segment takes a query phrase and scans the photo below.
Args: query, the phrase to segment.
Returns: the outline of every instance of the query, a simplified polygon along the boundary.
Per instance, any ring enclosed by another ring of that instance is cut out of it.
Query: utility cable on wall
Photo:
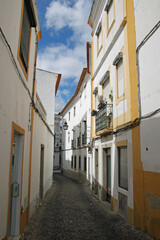
[[[52,135],[53,137],[54,135],[50,128],[48,124],[44,119],[42,115],[38,109],[35,105],[35,103],[29,90],[20,72],[14,56],[11,48],[0,26],[0,35],[3,42],[7,48],[9,52],[10,57],[14,67],[15,67],[16,72],[23,85],[27,92],[31,101],[31,105],[32,105],[36,113],[38,113],[39,116],[49,131]]]

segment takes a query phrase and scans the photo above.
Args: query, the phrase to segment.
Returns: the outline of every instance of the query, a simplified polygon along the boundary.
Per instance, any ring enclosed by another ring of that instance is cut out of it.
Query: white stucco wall
[[[19,126],[25,130],[24,145],[23,173],[23,177],[22,196],[21,202],[24,209],[27,207],[28,191],[29,162],[30,142],[30,131],[28,131],[28,127],[30,118],[29,114],[30,110],[30,105],[31,101],[12,63],[9,51],[4,42],[1,35],[0,36],[0,106],[0,147],[1,157],[0,180],[1,184],[0,189],[0,240],[6,235],[7,227],[8,206],[9,190],[9,182],[11,151],[12,126],[12,122],[14,122]],[[18,51],[19,37],[20,29],[21,9],[21,5],[22,1],[18,0],[15,1],[3,0],[0,3],[0,18],[1,28],[10,46],[16,62],[20,73],[28,89],[32,94],[34,60],[36,35],[35,30],[36,29],[32,29],[31,42],[31,47],[29,67],[29,72],[28,81],[25,77],[17,57]],[[8,24],[8,16],[11,18]]]
[[[159,79],[160,73],[160,69],[159,64],[160,58],[159,54],[160,50],[159,41],[160,37],[160,30],[159,28],[149,37],[145,43],[141,46],[137,55],[139,67],[140,98],[141,102],[141,115],[144,116],[153,112],[159,108],[160,90],[160,83]],[[160,140],[159,131],[158,131],[160,123],[160,115],[156,113],[156,115],[141,121],[140,131],[141,143],[141,157],[143,165],[143,170],[147,171],[155,172],[160,173],[159,149],[160,145],[159,144]],[[137,49],[139,45],[149,33],[153,29],[160,19],[159,15],[160,9],[160,1],[158,0],[151,1],[147,0],[134,0],[135,14],[136,38]]]
[[[39,193],[40,173],[40,160],[41,148],[41,144],[44,145],[44,179],[43,183],[44,191],[44,196],[47,191],[51,186],[52,182],[53,166],[53,162],[54,142],[54,138],[42,121],[37,113],[36,112],[34,117],[33,134],[33,143],[32,158],[31,179],[31,193],[30,204],[31,202],[30,211],[30,216],[33,216],[32,215],[39,203]]]
[[[51,128],[54,133],[54,122],[55,104],[55,88],[58,74],[45,71],[46,70],[37,69],[36,73],[37,85],[37,91],[43,104],[45,109],[46,109],[47,115],[47,121]]]
[[[66,131],[62,130],[62,147],[63,156],[62,154],[63,165],[62,167],[67,170],[67,169],[71,170],[71,160],[72,156],[76,156],[77,162],[77,166],[75,170],[73,166],[72,170],[78,172],[79,170],[79,156],[81,156],[81,170],[83,173],[84,169],[84,157],[86,157],[87,159],[87,165],[88,167],[88,157],[91,155],[88,155],[88,149],[86,148],[82,148],[80,149],[76,146],[77,149],[71,149],[71,140],[73,140],[73,136],[75,133],[76,144],[77,146],[77,136],[78,138],[80,131],[81,133],[81,137],[84,131],[84,124],[83,120],[86,120],[87,125],[88,135],[87,141],[89,142],[90,140],[90,135],[91,113],[91,88],[90,75],[86,74],[83,81],[82,85],[77,96],[67,108],[64,113],[62,117],[67,121],[68,126],[68,130]],[[76,114],[74,117],[74,107],[76,107]],[[68,133],[70,133],[70,140],[68,143]],[[91,176],[91,173],[87,172],[87,180],[89,177],[89,173]],[[76,130],[74,134],[73,133],[72,128],[73,130],[76,126]],[[69,119],[69,111],[70,113],[70,122]],[[81,127],[78,127],[79,124],[81,124]],[[65,149],[67,151],[63,151]],[[73,161],[74,163],[74,159],[73,157]],[[82,137],[81,140],[82,142]],[[90,170],[91,171],[91,167]]]

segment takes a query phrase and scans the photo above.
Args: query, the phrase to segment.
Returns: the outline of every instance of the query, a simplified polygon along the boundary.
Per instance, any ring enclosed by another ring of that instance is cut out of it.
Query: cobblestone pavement
[[[151,238],[136,228],[130,225],[124,218],[117,214],[111,211],[107,210],[106,206],[104,205],[92,195],[88,187],[80,182],[72,180],[62,175],[54,175],[55,182],[46,197],[41,207],[37,209],[37,210],[26,229],[24,234],[22,235],[21,240],[128,240],[132,239],[147,240],[151,240]]]

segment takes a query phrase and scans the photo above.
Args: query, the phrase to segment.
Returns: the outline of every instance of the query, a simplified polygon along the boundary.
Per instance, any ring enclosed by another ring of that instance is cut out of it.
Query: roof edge
[[[71,98],[67,103],[60,113],[58,114],[62,115],[67,108],[72,102],[76,97],[77,96],[83,82],[85,76],[87,72],[87,68],[83,68],[83,70],[80,77],[77,87],[74,94]]]

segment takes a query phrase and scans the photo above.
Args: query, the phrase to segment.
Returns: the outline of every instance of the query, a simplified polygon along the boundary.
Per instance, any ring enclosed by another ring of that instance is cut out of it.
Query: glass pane
[[[121,97],[122,96],[124,92],[124,88],[123,75],[123,59],[122,59],[118,62],[117,67],[117,73],[118,77],[117,75],[118,79],[118,97]]]
[[[27,8],[25,1],[24,2],[24,10],[23,15],[22,28],[21,37],[20,52],[20,56],[23,63],[26,71],[27,71],[28,61],[29,47],[30,31],[30,21],[28,13]]]
[[[108,13],[108,30],[110,28],[112,23],[114,19],[114,11],[113,0],[110,5],[110,7]]]
[[[103,91],[104,101],[105,99],[108,103],[109,100],[110,88],[110,82],[108,78],[103,85]]]
[[[101,30],[98,36],[98,51],[102,45],[102,30]]]
[[[128,189],[128,165],[127,152],[127,148],[125,147],[121,148],[119,148],[119,186],[125,189]]]

